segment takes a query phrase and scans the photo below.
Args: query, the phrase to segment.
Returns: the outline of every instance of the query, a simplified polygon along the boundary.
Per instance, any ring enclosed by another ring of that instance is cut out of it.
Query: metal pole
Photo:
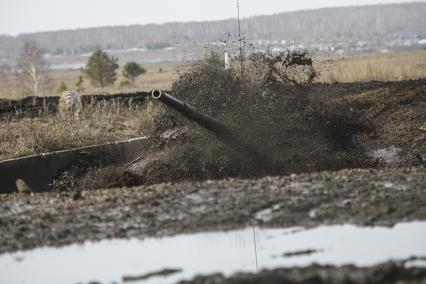
[[[240,59],[241,77],[243,77],[244,68],[243,65],[243,50],[242,46],[241,29],[240,13],[240,9],[239,0],[237,0],[238,19],[238,21],[239,36],[239,40],[240,48],[239,46],[240,52]]]
[[[255,255],[256,271],[258,274],[259,270],[258,261],[257,248],[256,237],[254,224],[253,226],[252,224],[253,232],[254,245]]]

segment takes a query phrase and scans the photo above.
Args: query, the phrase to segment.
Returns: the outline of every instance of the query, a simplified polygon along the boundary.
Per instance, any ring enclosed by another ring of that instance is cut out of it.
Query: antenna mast
[[[242,46],[241,29],[240,12],[240,7],[239,0],[237,0],[238,19],[238,29],[239,35],[238,33],[239,39],[240,48],[239,46],[240,53],[240,57],[241,73],[241,78],[243,75],[243,67],[244,69],[243,62],[243,50]]]

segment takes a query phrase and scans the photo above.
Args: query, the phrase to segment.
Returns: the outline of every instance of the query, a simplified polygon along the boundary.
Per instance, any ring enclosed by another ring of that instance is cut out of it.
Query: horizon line
[[[22,36],[32,35],[45,33],[66,32],[104,28],[112,27],[113,28],[123,27],[140,26],[162,26],[172,24],[204,23],[218,22],[223,21],[233,20],[237,20],[236,16],[231,18],[225,18],[209,20],[201,20],[179,21],[174,21],[155,23],[154,22],[148,23],[121,24],[113,25],[108,25],[90,26],[82,27],[68,28],[53,30],[43,30],[28,32],[23,32],[16,34],[10,34],[6,33],[0,34],[1,37],[12,37],[16,38]],[[426,6],[426,1],[416,0],[409,2],[383,3],[356,5],[331,6],[316,8],[308,8],[289,11],[286,11],[269,14],[264,14],[254,15],[248,16],[241,18],[242,21],[258,17],[265,17],[278,15],[283,14],[298,13],[303,12],[324,10],[331,9],[337,9],[348,8],[361,7],[384,6],[406,5],[419,4],[425,4]]]

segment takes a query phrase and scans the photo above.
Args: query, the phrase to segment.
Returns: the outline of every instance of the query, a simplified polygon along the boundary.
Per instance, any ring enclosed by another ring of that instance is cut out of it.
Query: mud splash
[[[311,229],[296,228],[278,229],[263,229],[255,227],[226,232],[201,233],[162,238],[150,238],[143,240],[112,240],[97,242],[87,242],[83,245],[72,245],[61,248],[41,248],[29,251],[0,255],[0,283],[77,283],[93,281],[104,283],[124,283],[130,280],[146,283],[174,283],[181,280],[189,279],[201,274],[205,275],[219,272],[229,276],[237,272],[257,272],[262,269],[272,269],[280,267],[308,266],[314,263],[326,265],[338,265],[353,264],[359,266],[369,266],[392,260],[403,260],[415,256],[419,257],[426,256],[426,247],[424,243],[426,236],[426,222],[400,223],[393,228],[381,227],[357,227],[352,225],[332,226],[323,226]],[[425,266],[426,262],[408,262],[409,265]]]

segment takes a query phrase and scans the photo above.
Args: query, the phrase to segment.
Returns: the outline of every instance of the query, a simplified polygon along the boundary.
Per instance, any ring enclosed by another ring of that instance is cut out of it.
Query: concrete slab
[[[16,187],[15,183],[17,179],[22,179],[31,187],[34,192],[40,192],[47,191],[50,184],[57,175],[71,165],[76,158],[82,155],[94,155],[108,157],[112,164],[117,163],[117,164],[129,162],[142,150],[146,147],[148,140],[147,136],[133,139],[106,144],[96,145],[84,147],[68,150],[58,151],[8,160],[0,161],[0,193],[11,193],[16,192]]]

